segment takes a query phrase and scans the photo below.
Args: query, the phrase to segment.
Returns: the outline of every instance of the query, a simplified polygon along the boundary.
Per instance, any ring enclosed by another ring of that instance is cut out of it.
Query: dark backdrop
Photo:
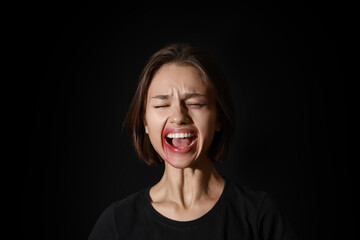
[[[128,108],[138,76],[148,57],[166,44],[176,42],[190,42],[201,45],[213,55],[225,72],[231,85],[237,112],[237,129],[227,159],[217,166],[221,174],[252,188],[267,191],[277,200],[298,234],[306,239],[347,239],[353,230],[352,199],[352,182],[347,154],[347,82],[343,76],[345,52],[343,38],[346,34],[343,8],[335,5],[296,3],[238,5],[225,8],[215,5],[211,8],[197,7],[181,1],[176,7],[158,8],[148,5],[110,6],[93,1],[87,4],[35,4],[25,22],[28,27],[28,63],[33,73],[21,82],[25,89],[23,103],[26,108],[25,143],[28,157],[25,163],[23,200],[25,204],[25,237],[40,239],[86,239],[99,215],[109,204],[158,181],[162,173],[162,166],[148,166],[140,161],[122,131],[122,123]]]

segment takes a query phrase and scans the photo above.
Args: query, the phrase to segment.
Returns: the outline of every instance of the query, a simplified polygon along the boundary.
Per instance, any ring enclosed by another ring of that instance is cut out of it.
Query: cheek
[[[160,141],[161,143],[161,136],[163,128],[165,123],[165,118],[162,116],[157,115],[159,114],[155,114],[150,111],[145,115],[147,133],[148,133],[150,139],[152,144],[154,145],[159,143]]]
[[[201,113],[196,116],[194,116],[194,121],[196,125],[199,130],[204,142],[210,142],[211,144],[216,128],[216,113],[212,112],[214,111],[208,111],[210,112]]]

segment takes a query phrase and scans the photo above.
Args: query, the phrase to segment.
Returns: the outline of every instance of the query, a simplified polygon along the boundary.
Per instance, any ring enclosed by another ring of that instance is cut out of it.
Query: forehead
[[[149,87],[148,95],[158,94],[162,94],[166,93],[169,94],[173,94],[173,91],[186,92],[200,92],[204,94],[208,93],[209,89],[207,85],[203,80],[198,70],[191,66],[183,66],[175,64],[165,64],[157,71],[152,80]]]

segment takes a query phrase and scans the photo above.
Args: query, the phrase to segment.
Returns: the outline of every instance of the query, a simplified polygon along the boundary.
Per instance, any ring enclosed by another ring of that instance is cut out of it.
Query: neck
[[[158,184],[153,187],[154,191],[160,193],[161,197],[182,206],[184,208],[191,208],[196,202],[208,199],[217,198],[222,191],[224,183],[224,179],[219,175],[211,161],[207,159],[198,164],[198,165],[182,169],[173,168],[170,164],[165,163],[165,170],[162,178]]]

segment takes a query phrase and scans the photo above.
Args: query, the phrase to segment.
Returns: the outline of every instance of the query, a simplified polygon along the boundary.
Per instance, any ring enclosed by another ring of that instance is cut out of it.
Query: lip
[[[167,128],[163,130],[162,138],[163,144],[163,148],[166,148],[173,152],[178,153],[187,153],[191,151],[194,146],[195,146],[197,141],[197,136],[196,138],[192,144],[190,146],[182,148],[177,148],[168,143],[165,139],[166,136],[170,133],[190,133],[196,135],[196,131],[193,130],[188,128],[183,128],[179,129],[173,128]]]

